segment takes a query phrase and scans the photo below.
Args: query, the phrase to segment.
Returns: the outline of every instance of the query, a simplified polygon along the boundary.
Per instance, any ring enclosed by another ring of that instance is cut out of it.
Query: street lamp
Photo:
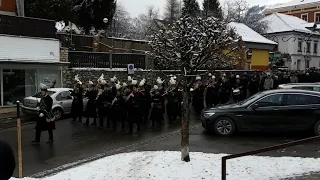
[[[108,37],[107,30],[108,25],[107,27],[107,25],[109,20],[107,19],[109,18],[103,18],[103,22],[105,25],[105,36]]]

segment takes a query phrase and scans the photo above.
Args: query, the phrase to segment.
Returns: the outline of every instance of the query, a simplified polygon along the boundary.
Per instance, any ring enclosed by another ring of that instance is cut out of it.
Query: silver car
[[[320,83],[289,83],[287,84],[280,84],[278,87],[278,89],[297,89],[304,90],[315,91],[320,92]]]
[[[70,93],[74,90],[73,89],[67,88],[51,88],[47,91],[49,96],[51,96],[53,100],[53,104],[52,109],[56,119],[61,119],[64,115],[69,114],[71,113],[71,109],[73,98]],[[24,114],[29,115],[38,115],[39,107],[41,96],[41,92],[39,92],[34,95],[29,97],[24,98],[24,101],[22,106],[21,104],[21,109]],[[85,109],[88,99],[85,98],[83,101],[84,109]]]

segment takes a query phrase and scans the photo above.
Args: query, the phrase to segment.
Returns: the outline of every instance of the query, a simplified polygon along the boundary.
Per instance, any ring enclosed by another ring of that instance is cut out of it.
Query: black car
[[[258,93],[243,101],[234,104],[224,105],[213,108],[206,109],[202,111],[201,116],[202,125],[205,129],[213,131],[218,134],[224,136],[229,136],[233,134],[237,131],[279,131],[277,132],[291,131],[310,130],[316,135],[320,135],[320,92],[302,90],[286,89],[280,89],[278,90],[271,90]]]

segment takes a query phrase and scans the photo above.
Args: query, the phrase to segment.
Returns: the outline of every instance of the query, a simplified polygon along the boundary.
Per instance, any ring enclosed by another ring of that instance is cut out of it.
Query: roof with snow
[[[307,33],[311,33],[313,32],[306,28],[307,26],[307,22],[297,17],[289,15],[287,15],[279,13],[274,13],[270,15],[263,18],[261,21],[266,21],[268,24],[269,28],[267,29],[267,33],[276,33],[283,32],[294,31]]]
[[[232,22],[228,25],[232,28],[234,28],[235,32],[240,36],[241,36],[243,41],[245,42],[249,42],[258,43],[267,44],[276,45],[277,43],[270,40],[261,35],[255,31],[244,24],[240,23]]]
[[[273,9],[290,8],[295,8],[295,6],[301,6],[301,5],[305,6],[309,6],[318,5],[320,4],[320,0],[294,0],[290,1],[286,3],[278,4],[267,8],[269,9]]]

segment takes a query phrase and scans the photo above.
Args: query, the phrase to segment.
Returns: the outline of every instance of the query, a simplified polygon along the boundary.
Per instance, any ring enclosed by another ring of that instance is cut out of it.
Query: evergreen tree
[[[196,1],[198,0],[183,0],[182,15],[183,16],[196,17],[200,15],[200,7],[198,2]]]
[[[206,16],[207,17],[212,16],[217,18],[222,19],[223,17],[222,9],[220,5],[219,0],[204,0],[203,3],[203,7],[204,13]]]
[[[180,6],[178,0],[167,0],[165,8],[164,15],[165,19],[171,23],[175,21],[179,18],[180,14]]]
[[[110,27],[116,9],[116,0],[78,0],[74,9],[76,16],[74,20],[76,24],[84,28],[86,33],[90,32],[91,27],[93,27],[97,30],[105,29],[108,25]],[[104,17],[108,19],[108,23],[106,25],[103,21]]]

